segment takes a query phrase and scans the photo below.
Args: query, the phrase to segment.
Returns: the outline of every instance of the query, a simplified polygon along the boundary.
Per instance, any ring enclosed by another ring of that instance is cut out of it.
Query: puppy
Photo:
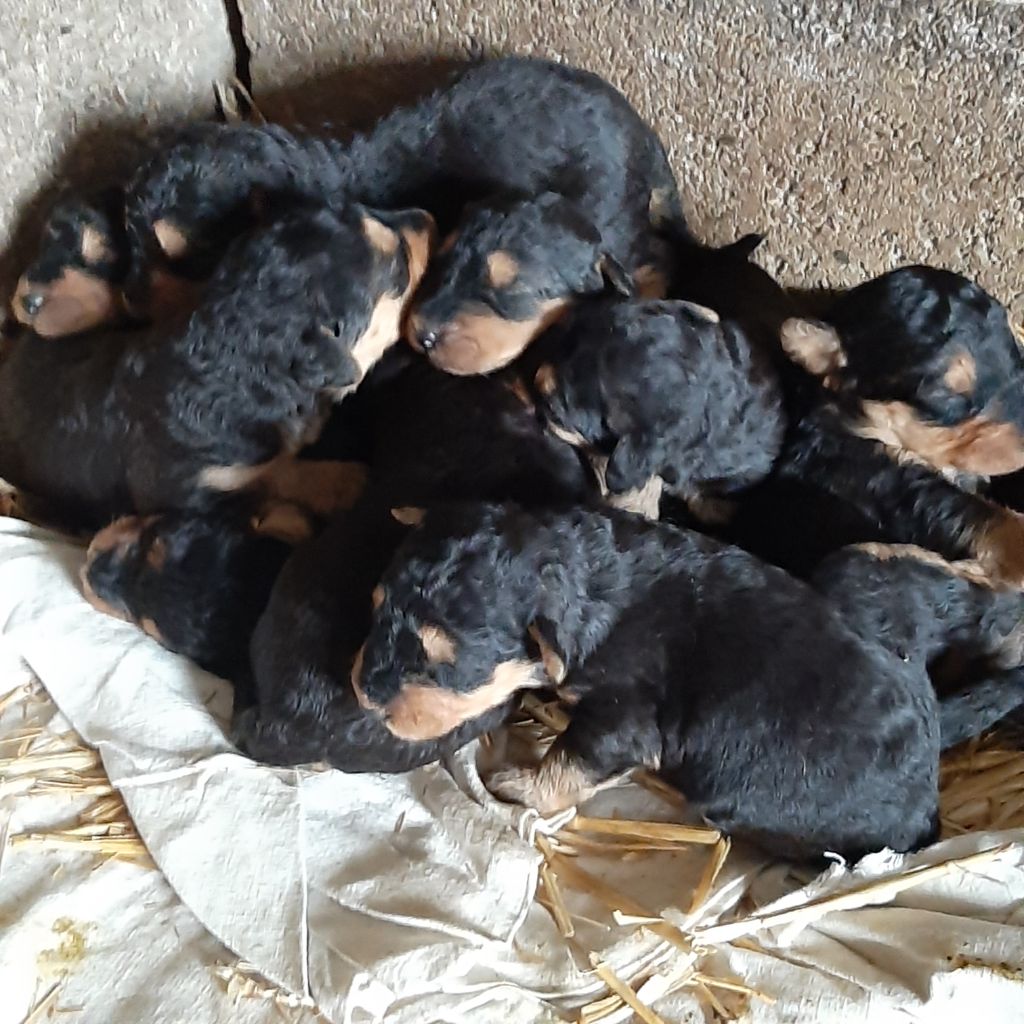
[[[67,195],[57,202],[45,223],[35,257],[18,281],[11,304],[14,317],[42,337],[49,338],[78,333],[102,323],[116,322],[124,316],[121,287],[127,272],[127,240],[124,228],[123,196],[118,189],[112,188],[96,194],[84,196]]]
[[[823,322],[792,319],[783,324],[782,345],[796,366],[788,385],[790,425],[782,453],[770,478],[745,493],[723,536],[798,575],[807,576],[825,554],[849,544],[868,541],[918,544],[950,560],[977,559],[993,577],[1017,585],[1024,583],[1024,518],[967,492],[976,478],[1012,472],[1024,465],[1024,355],[1010,331],[1005,310],[983,290],[959,275],[928,267],[904,267],[867,283],[841,297]]]
[[[607,301],[582,304],[566,330],[542,347],[547,360],[535,372],[534,383],[543,417],[559,436],[584,448],[601,467],[608,490],[615,495],[643,487],[652,476],[659,476],[668,491],[685,499],[698,515],[716,501],[767,476],[781,447],[785,425],[780,389],[769,359],[734,322],[721,320],[715,311],[684,301]]]
[[[717,825],[789,856],[816,856],[828,850],[852,856],[885,846],[907,851],[936,835],[940,713],[927,673],[849,630],[838,611],[808,587],[743,552],[703,537],[619,513],[526,511],[515,507],[465,506],[433,509],[401,547],[383,578],[367,641],[352,676],[360,701],[399,739],[426,741],[501,705],[521,689],[553,685],[573,707],[572,723],[537,768],[512,768],[493,779],[496,792],[550,812],[572,805],[633,767],[656,769]]]
[[[219,267],[196,314],[143,332],[87,335],[73,346],[16,342],[0,366],[0,478],[59,507],[83,525],[99,528],[119,516],[202,506],[225,495],[253,491],[325,514],[350,501],[363,476],[336,464],[295,461],[294,452],[317,435],[331,402],[350,391],[398,337],[403,308],[425,266],[431,233],[430,217],[419,211],[379,214],[351,204],[340,210],[298,209],[239,240]]]
[[[992,583],[977,562],[949,562],[930,551],[910,545],[868,543],[845,548],[826,557],[811,576],[810,584],[839,611],[845,626],[867,641],[881,643],[904,661],[912,663],[929,674],[943,699],[941,719],[943,747],[951,746],[988,728],[1024,702],[1024,593]]]
[[[371,441],[369,460],[373,487],[395,505],[427,504],[440,500],[473,500],[514,501],[527,505],[567,505],[599,501],[599,493],[592,474],[577,452],[547,430],[517,377],[507,374],[460,378],[443,372],[404,349],[397,349],[353,396],[355,404],[362,403]]]
[[[445,371],[467,374],[487,372],[508,362],[579,295],[604,290],[606,277],[621,283],[632,274],[659,295],[671,274],[671,245],[688,236],[673,175],[660,141],[619,92],[593,74],[544,60],[515,57],[486,61],[415,105],[398,109],[349,142],[293,135],[278,127],[243,125],[201,130],[156,154],[131,180],[126,200],[126,216],[136,263],[181,261],[195,249],[216,252],[226,225],[250,215],[253,202],[271,208],[282,197],[326,198],[343,194],[377,208],[422,207],[432,213],[449,239],[409,324],[408,339]]]
[[[158,516],[121,518],[97,533],[90,545],[81,574],[83,592],[90,603],[102,612],[134,623],[167,648],[191,658],[204,669],[231,680],[244,689],[249,682],[249,642],[257,620],[266,605],[273,584],[292,548],[287,541],[253,531],[246,515],[236,508],[196,512],[173,512]]]
[[[511,702],[495,703],[473,719],[463,719],[445,734],[439,733],[423,741],[405,741],[388,730],[377,715],[360,707],[351,684],[354,662],[367,633],[374,604],[380,599],[376,584],[408,529],[391,517],[387,506],[371,494],[333,523],[321,536],[297,549],[277,579],[268,604],[256,628],[251,649],[256,705],[237,718],[234,733],[241,748],[257,760],[286,765],[322,761],[348,772],[402,772],[433,761],[502,723],[512,710]]]

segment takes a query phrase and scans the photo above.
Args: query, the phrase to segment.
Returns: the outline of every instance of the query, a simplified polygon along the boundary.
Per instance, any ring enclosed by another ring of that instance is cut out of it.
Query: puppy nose
[[[438,345],[441,339],[440,331],[435,330],[430,330],[419,333],[418,340],[424,352],[429,352]]]
[[[21,304],[27,315],[32,316],[36,315],[42,307],[45,301],[45,296],[40,293],[28,293],[22,297]]]

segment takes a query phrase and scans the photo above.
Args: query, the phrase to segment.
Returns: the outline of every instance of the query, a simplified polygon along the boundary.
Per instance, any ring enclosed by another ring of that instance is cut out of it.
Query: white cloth
[[[6,661],[37,677],[78,732],[97,750],[162,874],[125,865],[105,865],[114,882],[104,891],[101,873],[25,883],[10,853],[0,869],[0,894],[71,904],[84,883],[93,899],[123,906],[129,889],[136,914],[125,919],[121,954],[160,957],[160,944],[140,928],[138,906],[170,906],[190,927],[177,928],[189,970],[201,961],[207,987],[212,951],[225,947],[282,988],[313,998],[327,1019],[340,1023],[495,1020],[516,1024],[552,1019],[545,999],[562,1008],[599,996],[604,988],[577,961],[534,896],[539,858],[529,839],[535,816],[492,800],[479,783],[471,747],[451,760],[398,777],[263,768],[238,755],[222,730],[230,705],[230,687],[166,651],[133,627],[106,617],[85,605],[76,582],[83,549],[72,541],[14,520],[0,520],[0,639]],[[1024,1020],[1024,985],[966,962],[1024,964],[1020,909],[1024,896],[1020,847],[995,864],[906,892],[889,909],[867,908],[830,916],[792,936],[759,935],[767,954],[722,946],[716,963],[774,997],[776,1004],[752,1003],[753,1020],[939,1020],[946,1005],[991,1006],[987,1020]],[[603,857],[580,862],[654,910],[673,900],[684,907],[708,852],[695,848],[612,863]],[[606,913],[588,896],[566,891],[583,948],[598,950],[624,976],[676,955],[652,934],[608,927]],[[714,913],[730,909],[748,889],[763,903],[798,887],[789,871],[735,850],[720,881]],[[115,1024],[142,1019],[216,1019],[201,1013],[174,1018],[175,996],[160,1018],[108,999],[109,976],[96,975],[93,997],[81,990],[82,1020]],[[595,812],[670,818],[669,810],[650,794],[631,785],[601,795]],[[961,847],[993,845],[1005,836],[966,836],[918,855],[942,860]],[[17,947],[33,924],[34,909],[0,936],[0,950]],[[697,1007],[690,992],[656,1003],[671,1020]],[[0,990],[8,991],[8,973],[25,989],[24,966],[2,957]],[[860,870],[890,871],[899,857],[869,860]],[[817,886],[843,884],[838,870]]]

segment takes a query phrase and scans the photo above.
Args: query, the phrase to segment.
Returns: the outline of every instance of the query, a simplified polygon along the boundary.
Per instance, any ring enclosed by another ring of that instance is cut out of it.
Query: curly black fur
[[[567,329],[541,344],[546,361],[534,379],[541,411],[556,428],[579,436],[588,448],[607,457],[606,483],[613,494],[641,487],[653,474],[661,477],[670,491],[685,497],[720,497],[757,482],[769,473],[782,443],[785,424],[780,389],[768,357],[735,323],[683,301],[607,301],[581,304]]]
[[[139,624],[168,648],[194,660],[201,667],[230,680],[243,689],[242,702],[249,677],[249,641],[257,621],[265,607],[274,582],[292,548],[283,541],[256,534],[237,510],[182,512],[118,522],[113,531],[103,531],[90,548],[81,578],[88,597],[104,610]],[[104,535],[114,531],[112,543],[104,543]]]
[[[1017,432],[1021,414],[1017,408],[1024,358],[1007,325],[1005,310],[976,286],[957,275],[927,267],[911,267],[889,273],[846,294],[828,316],[824,349],[811,353],[822,382],[794,367],[786,382],[790,427],[772,476],[746,493],[723,536],[796,574],[806,576],[825,554],[852,543],[878,541],[918,544],[951,559],[980,558],[994,575],[1012,582],[1024,581],[1024,523],[1016,516],[964,489],[972,471],[990,467],[995,456],[1011,465],[1024,454]],[[892,413],[897,423],[888,436],[877,424]],[[954,359],[959,359],[960,379],[951,374]]]
[[[473,506],[432,510],[404,543],[384,576],[358,679],[364,697],[391,729],[409,687],[432,687],[438,693],[473,695],[502,663],[534,661],[535,685],[542,684],[545,659],[536,652],[533,639],[539,636],[563,668],[553,680],[574,706],[571,724],[544,762],[571,766],[593,786],[638,765],[656,768],[716,824],[788,854],[813,855],[831,849],[851,856],[886,845],[906,850],[931,840],[936,832],[939,716],[935,694],[924,670],[854,633],[832,606],[813,590],[743,552],[703,537],[622,514],[592,511],[528,512],[513,507]],[[425,626],[447,634],[453,658],[433,660],[421,639]]]
[[[924,549],[900,545],[857,545],[828,555],[814,571],[810,583],[839,610],[845,625],[866,640],[879,643],[930,674],[941,695],[940,718],[942,746],[947,748],[993,725],[1024,702],[1024,595],[1017,589],[990,585],[971,563],[948,563]]]
[[[355,357],[380,305],[391,307],[413,288],[406,248],[397,238],[425,230],[421,214],[384,214],[398,229],[394,252],[381,252],[364,233],[369,211],[355,205],[339,211],[296,211],[238,241],[213,277],[200,308],[187,319],[142,331],[85,335],[74,345],[44,345],[17,340],[0,366],[0,475],[12,484],[61,506],[69,517],[98,528],[118,515],[155,512],[208,502],[216,485],[204,485],[204,472],[219,467],[254,467],[294,450],[316,433],[332,400],[359,381],[363,369]],[[384,340],[397,334],[397,312],[378,334]]]
[[[257,705],[240,716],[234,729],[240,746],[252,757],[272,763],[289,764],[323,761],[349,772],[402,772],[435,760],[498,725],[509,715],[511,704],[492,709],[449,734],[426,742],[405,742],[396,738],[376,715],[360,707],[350,682],[354,660],[369,630],[373,589],[408,529],[391,518],[388,505],[369,496],[315,540],[297,550],[281,572],[252,640],[252,663]]]

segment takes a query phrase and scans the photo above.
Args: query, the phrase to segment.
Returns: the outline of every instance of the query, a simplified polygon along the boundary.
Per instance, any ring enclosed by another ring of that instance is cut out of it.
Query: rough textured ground
[[[680,178],[689,215],[698,234],[719,242],[749,229],[767,232],[764,262],[792,285],[847,284],[906,261],[925,260],[968,272],[1012,305],[1016,321],[1024,320],[1024,284],[1019,273],[1024,247],[1024,8],[1020,4],[867,0],[711,3],[704,0],[239,0],[257,100],[273,116],[309,122],[325,117],[363,123],[383,106],[436,78],[444,62],[510,51],[556,56],[603,73],[626,93],[663,135]],[[4,15],[29,29],[1,33],[5,129],[0,236],[15,207],[48,169],[76,120],[122,119],[210,102],[209,81],[229,65],[227,23],[217,0],[189,0],[181,3],[6,0]]]

